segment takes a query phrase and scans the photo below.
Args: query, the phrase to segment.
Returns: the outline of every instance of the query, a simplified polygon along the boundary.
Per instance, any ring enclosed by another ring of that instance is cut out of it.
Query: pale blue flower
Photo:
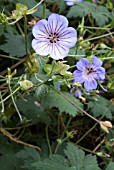
[[[36,53],[42,56],[45,56],[50,55],[50,57],[56,60],[62,59],[68,55],[69,49],[76,45],[77,39],[77,32],[74,28],[70,27],[68,27],[68,22],[67,18],[61,15],[57,14],[51,14],[48,19],[48,21],[44,19],[41,20],[37,22],[35,26],[33,28],[32,32],[35,38],[34,38],[32,42],[32,46]]]
[[[83,2],[83,0],[65,0],[67,5],[70,6],[74,5],[75,2]]]
[[[102,66],[101,68],[102,64],[102,61],[95,56],[92,58],[92,62],[89,62],[86,58],[82,58],[79,62],[78,61],[76,65],[77,67],[77,71],[76,69],[73,73],[74,77],[74,81],[77,82],[82,83],[80,84],[84,83],[84,87],[87,92],[91,91],[97,88],[97,80],[102,81],[105,79],[105,70]]]

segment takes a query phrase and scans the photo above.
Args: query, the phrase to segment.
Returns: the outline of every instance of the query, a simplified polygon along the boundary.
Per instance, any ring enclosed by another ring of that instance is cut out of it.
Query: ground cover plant
[[[0,170],[79,170],[114,170],[114,130],[113,126],[114,122],[114,0],[0,0]]]

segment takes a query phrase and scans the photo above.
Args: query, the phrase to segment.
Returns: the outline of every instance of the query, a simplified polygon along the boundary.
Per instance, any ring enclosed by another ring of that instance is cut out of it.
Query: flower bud
[[[102,130],[107,133],[109,133],[109,132],[108,128],[112,128],[112,125],[110,121],[100,121],[100,125]]]
[[[19,82],[21,89],[22,90],[27,90],[33,87],[33,83],[32,82],[28,80],[23,80],[25,81],[21,81]]]

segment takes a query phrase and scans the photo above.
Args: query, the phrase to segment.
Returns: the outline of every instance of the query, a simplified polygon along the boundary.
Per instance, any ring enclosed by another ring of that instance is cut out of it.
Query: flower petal
[[[78,82],[83,83],[85,80],[82,75],[82,72],[78,70],[75,70],[73,73],[75,82]]]
[[[64,47],[59,45],[55,43],[52,43],[50,46],[50,55],[53,59],[57,60],[62,59],[68,55],[69,49],[68,48],[64,46]]]
[[[76,96],[74,97],[78,97],[82,96],[82,93],[80,89],[77,89],[74,94]]]
[[[78,61],[76,65],[77,67],[80,71],[84,71],[83,70],[86,66],[90,64],[86,58],[83,58],[79,61]]]
[[[59,42],[57,43],[61,43],[63,45],[68,47],[69,48],[73,47],[76,43],[77,41],[77,32],[74,28],[68,27],[70,28],[64,29],[59,33],[59,39],[58,37]]]
[[[49,35],[49,30],[47,28],[47,21],[43,19],[39,21],[38,21],[34,27],[33,26],[32,32],[35,38],[39,39],[41,37],[45,37],[46,39]]]
[[[49,32],[55,34],[53,33],[58,33],[66,27],[68,27],[68,22],[67,18],[61,15],[57,14],[51,14],[48,19],[48,26]]]
[[[97,88],[97,81],[94,79],[90,81],[85,81],[84,83],[84,87],[87,92],[91,91]]]
[[[105,78],[105,69],[103,67],[99,67],[97,70],[97,75],[96,79],[99,80],[104,80]]]
[[[73,93],[73,89],[74,88],[70,89],[70,93],[74,94],[73,95],[73,96],[78,97],[82,96],[81,88],[80,90],[79,88],[74,92]]]
[[[91,63],[97,67],[101,67],[102,65],[102,61],[95,56],[92,58],[93,62]]]
[[[67,5],[70,6],[74,5],[74,2],[82,2],[84,0],[65,0]]]
[[[50,48],[49,43],[44,41],[45,42],[41,41],[36,40],[38,39],[33,39],[32,42],[32,46],[34,50],[35,50],[37,54],[44,56],[47,56],[49,54]]]

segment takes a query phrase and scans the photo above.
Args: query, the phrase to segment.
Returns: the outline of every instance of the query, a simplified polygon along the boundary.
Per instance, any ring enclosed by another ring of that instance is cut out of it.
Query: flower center
[[[91,67],[85,67],[86,71],[87,71],[87,75],[92,74],[90,73],[97,72]]]
[[[91,80],[96,77],[97,71],[94,67],[90,66],[86,66],[83,71],[82,74],[86,80],[90,81]]]
[[[53,33],[55,34],[51,33],[48,38],[50,41],[50,43],[55,43],[60,40],[57,39],[59,38],[57,33]]]

